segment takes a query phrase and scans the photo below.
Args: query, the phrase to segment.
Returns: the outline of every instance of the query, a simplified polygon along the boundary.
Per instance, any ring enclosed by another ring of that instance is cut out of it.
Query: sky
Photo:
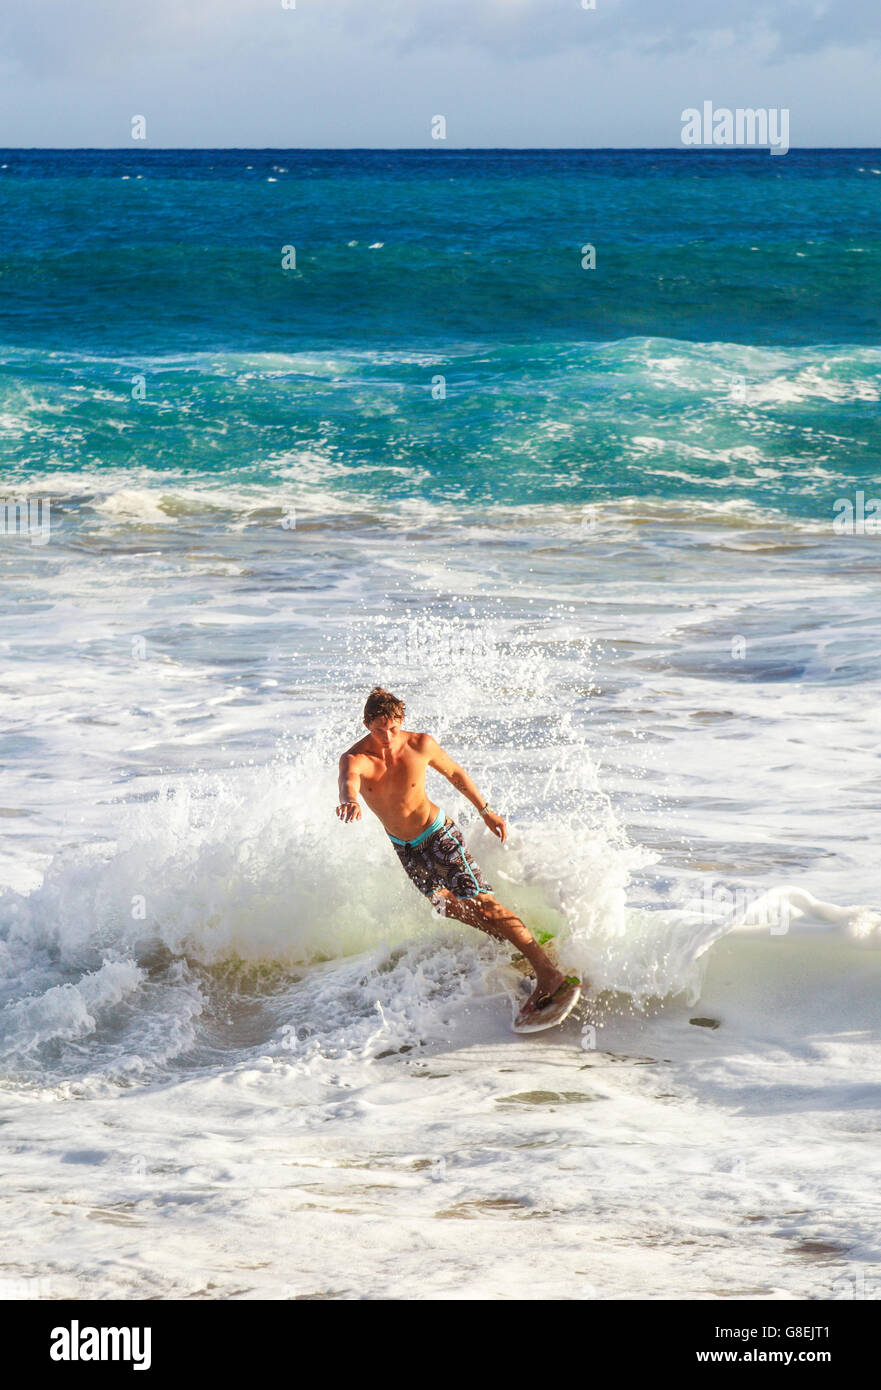
[[[132,119],[144,116],[146,137],[137,147],[433,148],[432,120],[441,114],[446,122],[446,147],[679,147],[683,111],[709,100],[717,107],[788,108],[791,146],[881,146],[881,3],[877,0],[594,0],[524,0],[0,0],[0,147],[124,147],[132,144]]]

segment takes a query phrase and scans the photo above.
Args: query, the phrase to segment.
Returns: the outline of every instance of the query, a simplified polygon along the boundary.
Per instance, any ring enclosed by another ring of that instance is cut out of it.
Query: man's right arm
[[[346,823],[361,819],[361,810],[357,798],[360,788],[360,777],[356,758],[351,754],[347,753],[342,755],[339,762],[339,804],[336,809],[337,816]]]

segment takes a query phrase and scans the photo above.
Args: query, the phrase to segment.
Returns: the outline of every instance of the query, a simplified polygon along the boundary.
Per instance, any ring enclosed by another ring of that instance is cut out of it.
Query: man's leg
[[[553,993],[565,980],[565,975],[559,971],[522,921],[499,902],[492,893],[483,893],[467,899],[458,899],[447,889],[438,889],[434,896],[438,908],[448,916],[484,931],[496,939],[508,941],[519,950],[532,966],[536,977],[536,988],[524,1007],[524,1012],[529,1012],[535,1001],[545,993]]]

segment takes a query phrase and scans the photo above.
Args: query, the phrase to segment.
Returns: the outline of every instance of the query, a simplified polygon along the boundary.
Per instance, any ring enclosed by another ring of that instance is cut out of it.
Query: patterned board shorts
[[[439,811],[438,815],[429,827],[413,840],[403,841],[390,835],[395,850],[404,869],[419,891],[431,899],[439,888],[447,888],[457,899],[469,899],[493,891],[474,858],[465,846],[461,832],[450,817]]]

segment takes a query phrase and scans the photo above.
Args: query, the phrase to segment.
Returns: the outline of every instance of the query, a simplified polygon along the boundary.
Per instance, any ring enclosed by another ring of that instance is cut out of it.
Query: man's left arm
[[[507,828],[504,818],[494,811],[468,775],[430,735],[424,735],[424,750],[428,755],[428,765],[441,774],[477,808],[489,829],[504,843],[507,836]]]

